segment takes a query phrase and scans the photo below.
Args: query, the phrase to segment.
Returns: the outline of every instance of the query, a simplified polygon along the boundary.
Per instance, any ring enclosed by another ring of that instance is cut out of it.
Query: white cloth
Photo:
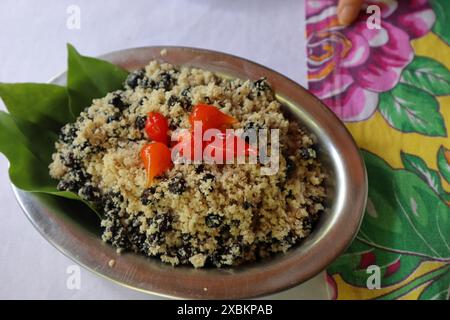
[[[46,0],[37,1],[27,0],[1,0],[0,5],[0,82],[45,82],[53,76],[66,68],[66,43],[70,42],[83,54],[94,56],[114,50],[132,47],[155,45],[179,45],[206,48],[226,52],[247,58],[277,70],[301,84],[306,86],[306,64],[304,14],[304,2],[296,0],[283,1],[263,0],[172,0],[162,1],[136,0],[132,1]],[[74,264],[44,240],[34,229],[18,206],[11,190],[7,172],[8,164],[4,157],[0,156],[0,298],[75,299],[150,299],[155,297],[127,289],[100,278],[85,270],[81,271],[81,290],[69,290],[66,285],[67,267]],[[303,298],[327,298],[323,274],[308,283],[280,294],[275,297],[292,299]],[[67,12],[71,4],[80,9],[80,29],[68,29],[67,20],[74,11]]]

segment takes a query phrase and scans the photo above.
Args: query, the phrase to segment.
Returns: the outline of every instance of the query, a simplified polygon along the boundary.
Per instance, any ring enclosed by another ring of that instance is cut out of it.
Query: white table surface
[[[231,53],[253,60],[276,70],[306,86],[306,72],[304,14],[304,2],[299,0],[167,0],[163,1],[135,0],[131,1],[45,0],[0,0],[0,82],[44,82],[66,68],[66,43],[70,42],[83,54],[96,55],[124,48],[153,45],[178,45],[200,47]],[[66,283],[68,277],[67,268],[76,264],[60,253],[42,238],[28,221],[17,204],[11,189],[7,173],[8,161],[0,154],[0,299],[153,299],[157,297],[133,291],[100,278],[86,270],[81,269],[81,287],[77,290],[68,289]],[[327,298],[323,273],[309,282],[272,297],[290,299]],[[80,29],[69,29],[66,22],[69,17],[67,10],[71,4],[80,8]],[[0,109],[5,108],[0,101]]]

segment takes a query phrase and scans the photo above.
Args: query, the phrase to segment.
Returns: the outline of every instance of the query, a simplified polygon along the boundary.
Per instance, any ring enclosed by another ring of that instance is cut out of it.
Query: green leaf
[[[51,156],[54,151],[54,144],[57,138],[57,134],[63,125],[75,120],[80,111],[91,104],[92,99],[104,96],[110,91],[120,88],[128,72],[102,60],[80,56],[73,47],[69,45],[68,50],[68,88],[50,84],[27,83],[9,84],[0,83],[0,95],[10,113],[0,112],[0,150],[8,159],[10,163],[9,173],[12,183],[17,187],[25,191],[46,193],[80,201],[88,205],[99,214],[90,204],[84,201],[76,194],[69,192],[59,192],[56,187],[57,181],[50,178],[48,165],[51,161]]]
[[[0,136],[0,150],[8,159],[10,163],[9,173],[11,181],[19,188],[28,191],[34,191],[51,192],[56,191],[56,182],[49,177],[47,165],[27,148],[28,139],[19,129],[11,115],[1,111],[0,114],[0,126],[2,133]]]
[[[403,132],[414,132],[432,136],[446,136],[446,130],[443,118],[439,111],[439,105],[436,99],[427,92],[406,84],[400,83],[390,91],[380,94],[380,99],[379,108],[382,115],[391,126]]]
[[[429,285],[427,287],[423,292],[420,297],[421,300],[450,300],[450,264],[447,267],[447,272],[440,277],[436,279]]]
[[[72,113],[75,117],[84,109],[92,104],[93,99],[105,96],[107,93],[121,88],[123,83],[126,78],[128,73],[124,70],[115,65],[103,60],[83,56],[78,53],[74,47],[68,44],[68,68],[67,87],[69,95],[70,107]]]
[[[439,170],[441,174],[448,183],[450,183],[450,155],[450,151],[443,146],[441,146],[438,153],[438,157],[437,161]]]
[[[445,266],[419,276],[413,279],[409,282],[403,286],[398,288],[391,292],[385,295],[381,296],[376,299],[380,300],[395,300],[403,297],[407,294],[413,290],[418,288],[423,285],[434,282],[448,272],[447,264]]]
[[[51,161],[51,157],[54,151],[54,145],[58,137],[58,135],[52,131],[43,128],[35,124],[25,120],[19,119],[12,117],[17,127],[26,138],[24,142],[25,146],[38,158],[45,164],[48,166]]]
[[[41,192],[55,195],[70,199],[82,201],[79,196],[71,192],[64,192],[56,190],[56,180],[52,179],[48,172],[48,163],[45,163],[28,148],[29,143],[29,137],[23,134],[13,117],[6,112],[0,111],[0,126],[2,133],[0,136],[0,152],[4,154],[9,161],[10,165],[9,170],[9,175],[12,183],[17,187],[23,190],[31,192]],[[24,128],[31,123],[23,121],[21,124]],[[26,132],[33,130],[28,128]]]
[[[429,168],[428,167],[424,160],[417,156],[401,152],[401,158],[405,169],[414,173],[424,181],[428,185],[432,188],[432,190],[446,201],[450,200],[449,196],[443,188],[440,176],[438,172]]]
[[[54,148],[54,143],[57,138],[57,133],[65,123],[72,120],[71,114],[68,111],[68,96],[65,87],[48,84],[28,83],[6,84],[0,84],[0,95],[4,102],[17,127],[26,138],[23,143],[31,152],[45,164],[49,165]]]
[[[380,267],[381,275],[381,286],[385,287],[404,280],[409,274],[415,270],[422,260],[420,257],[395,253],[373,247],[356,238],[346,252],[337,259],[327,270],[329,274],[339,274],[349,284],[360,287],[365,287],[369,276],[367,272],[368,263],[376,265]]]
[[[363,236],[362,241],[371,246],[388,251],[419,256],[441,261],[450,261],[450,240],[448,236],[450,232],[450,209],[426,183],[416,175],[406,170],[392,168],[383,160],[368,152],[364,152],[364,157],[368,174],[370,210],[366,212],[360,231]]]
[[[432,31],[436,34],[444,41],[449,45],[450,43],[450,28],[448,28],[448,22],[450,19],[450,1],[446,0],[432,0],[431,3],[436,16],[436,21],[434,25]]]
[[[37,132],[43,134],[44,130],[27,121],[15,119],[9,114],[0,110],[0,126],[2,133],[0,136],[0,152],[4,154],[10,163],[9,174],[11,182],[17,187],[25,191],[45,193],[69,199],[81,201],[97,214],[98,218],[102,216],[98,212],[89,202],[82,200],[78,195],[71,192],[57,190],[56,186],[57,182],[50,177],[48,166],[50,160],[45,161],[38,156],[45,152],[49,153],[48,148],[40,145],[29,146],[33,145],[32,141],[38,141],[34,135]],[[38,155],[33,152],[39,148]],[[50,148],[50,156],[53,151]],[[44,135],[37,139],[42,139]]]
[[[443,95],[450,95],[450,72],[443,64],[433,59],[427,57],[415,56],[414,60],[406,67],[402,74],[401,81],[426,91],[431,94],[436,96]]]
[[[73,119],[68,109],[68,96],[65,88],[63,87],[51,84],[27,83],[14,83],[14,84],[0,83],[0,96],[4,102],[9,112],[17,119],[21,119],[26,120],[39,126],[48,129],[58,132],[63,125]]]

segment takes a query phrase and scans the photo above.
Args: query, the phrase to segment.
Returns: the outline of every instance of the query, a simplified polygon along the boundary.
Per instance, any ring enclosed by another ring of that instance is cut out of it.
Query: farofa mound
[[[284,252],[310,234],[313,223],[323,211],[325,191],[323,184],[324,178],[311,137],[294,122],[286,119],[280,111],[280,105],[266,80],[249,81],[224,79],[208,71],[192,68],[180,68],[152,61],[144,69],[133,72],[128,76],[123,89],[94,100],[92,105],[82,112],[75,123],[69,123],[62,128],[50,168],[51,177],[59,180],[58,189],[73,191],[103,210],[104,217],[101,224],[104,229],[102,239],[118,248],[156,257],[173,265],[191,263],[194,267],[233,265],[266,257],[275,252]],[[199,103],[207,103],[240,120],[233,128],[256,128],[279,129],[280,139],[279,172],[273,175],[261,175],[260,164],[177,164],[147,188],[145,169],[138,155],[142,147],[148,140],[144,131],[147,112],[160,112],[169,120],[170,130],[190,127],[188,116],[193,106]]]

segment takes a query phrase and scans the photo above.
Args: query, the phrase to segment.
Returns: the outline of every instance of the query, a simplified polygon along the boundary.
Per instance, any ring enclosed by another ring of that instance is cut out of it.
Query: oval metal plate
[[[358,148],[346,128],[332,112],[304,88],[279,73],[247,60],[223,53],[200,49],[183,47],[144,47],[113,52],[100,57],[130,70],[140,68],[154,58],[169,63],[206,69],[228,76],[254,80],[265,76],[273,86],[278,98],[283,104],[284,112],[290,117],[297,120],[313,134],[319,146],[319,155],[329,176],[327,183],[327,209],[310,236],[304,241],[284,254],[279,254],[269,259],[233,268],[211,269],[195,269],[187,266],[173,267],[157,260],[130,253],[117,255],[115,249],[101,241],[99,222],[95,215],[77,202],[61,199],[43,194],[33,194],[13,188],[20,205],[37,230],[51,243],[66,255],[93,272],[106,278],[133,289],[168,297],[211,299],[233,299],[254,297],[274,293],[297,285],[311,278],[323,270],[346,249],[358,231],[363,215],[367,194],[367,181],[365,167]],[[65,84],[66,74],[64,73],[50,81],[57,84]],[[117,260],[113,268],[107,265],[111,259]],[[166,55],[161,56],[161,49],[167,49]]]

